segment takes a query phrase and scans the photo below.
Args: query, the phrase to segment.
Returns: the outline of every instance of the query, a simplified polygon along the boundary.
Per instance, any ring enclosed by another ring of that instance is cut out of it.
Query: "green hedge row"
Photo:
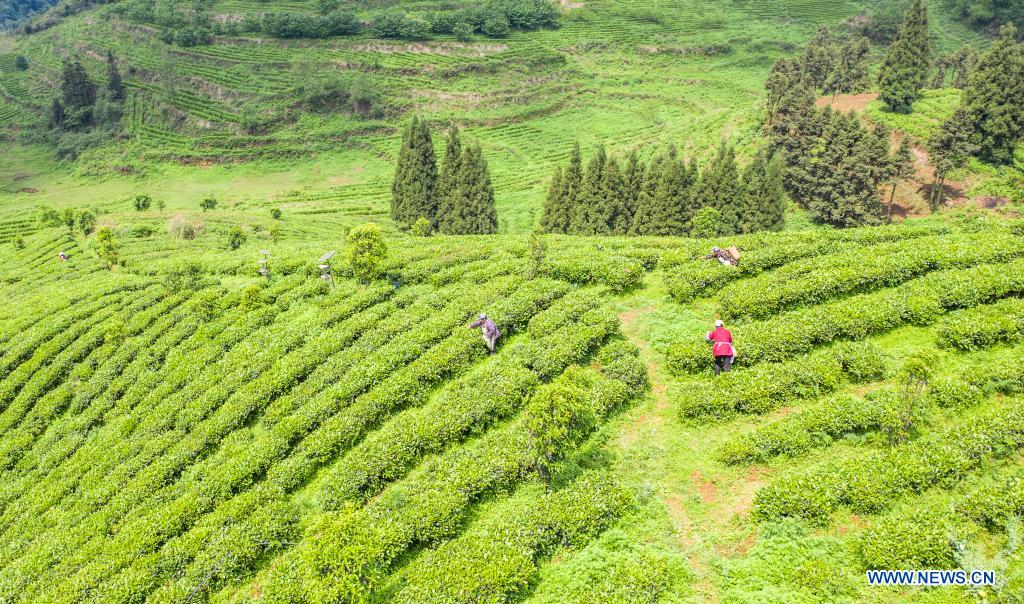
[[[267,478],[287,490],[298,487],[317,467],[356,442],[367,429],[396,408],[426,395],[431,385],[453,374],[484,354],[477,335],[462,326],[473,300],[492,298],[499,300],[492,314],[509,326],[523,325],[532,313],[566,291],[564,283],[535,281],[524,285],[516,280],[501,279],[482,292],[468,294],[376,353],[364,357],[331,391],[302,408],[292,417],[280,422],[260,440],[251,444],[252,448],[244,464],[212,470],[213,479],[197,468],[204,481],[178,481],[171,490],[182,506],[172,514],[167,514],[167,504],[153,506],[150,520],[135,510],[136,521],[122,529],[115,541],[134,545],[133,549],[156,547],[169,534],[184,530],[197,513],[203,513],[240,486],[247,484],[261,472],[267,472]],[[280,359],[273,369],[219,408],[208,429],[194,431],[173,449],[184,452],[208,442],[215,442],[220,434],[236,425],[235,419],[253,413],[247,409],[256,401],[271,400],[303,370],[305,359],[320,358],[324,354],[309,355],[309,348],[316,349],[340,338],[329,338],[297,351],[297,366]],[[131,563],[131,556],[108,553],[79,571],[91,584],[103,578],[92,573],[108,573]],[[153,486],[153,480],[172,469],[183,457],[172,453],[155,460],[136,481]],[[107,508],[128,510],[128,502],[139,497],[119,495]],[[454,328],[457,333],[424,352],[425,347]],[[268,467],[300,439],[300,443],[281,463]],[[388,377],[386,381],[362,396],[358,395]],[[267,393],[247,390],[269,387]],[[111,518],[106,511],[99,517]],[[414,363],[401,367],[415,357]]]
[[[839,295],[897,285],[929,272],[943,269],[964,268],[983,263],[1004,262],[1024,254],[1024,240],[1016,236],[987,234],[927,237],[907,242],[887,243],[795,262],[775,271],[722,288],[719,298],[719,312],[727,320],[742,318],[765,319],[791,306],[819,304]]]
[[[599,306],[602,300],[596,291],[589,289],[576,289],[554,303],[551,307],[540,312],[530,320],[527,331],[530,336],[535,338],[550,334],[564,325],[576,321],[582,314]]]
[[[1024,392],[1024,347],[1017,347],[1002,353],[995,359],[990,358],[982,359],[980,365],[973,365],[951,376],[944,376],[933,380],[929,387],[929,396],[938,406],[946,408],[966,408],[974,405],[983,399],[996,393],[1010,395]]]
[[[954,545],[955,523],[948,511],[927,508],[904,510],[886,515],[871,527],[867,528],[857,541],[861,558],[866,568],[891,570],[944,569],[957,568]]]
[[[949,310],[972,307],[1007,296],[1024,294],[1024,259],[1002,264],[989,264],[971,268],[937,272],[898,287],[835,301],[823,305],[786,312],[773,319],[739,325],[732,329],[740,367],[770,361],[784,361],[822,344],[843,339],[856,340],[906,324],[931,324]],[[667,353],[668,367],[673,373],[680,374],[711,370],[713,362],[709,347],[702,337],[696,335],[693,339],[671,345]]]
[[[1003,409],[967,420],[956,428],[885,450],[828,460],[812,467],[799,469],[784,475],[757,492],[752,513],[756,519],[764,521],[787,517],[800,517],[819,524],[827,523],[832,513],[842,506],[847,506],[856,513],[867,514],[885,510],[901,497],[937,486],[951,486],[986,461],[1010,456],[1024,445],[1024,408],[1015,401]]]
[[[957,311],[949,314],[937,327],[937,339],[940,346],[960,350],[975,350],[993,346],[1002,342],[1019,340],[1024,334],[1024,298],[1011,298],[991,304]]]
[[[472,503],[488,492],[510,486],[523,478],[531,469],[537,457],[522,418],[488,432],[478,439],[431,459],[361,509],[326,516],[322,523],[311,528],[304,541],[270,569],[264,582],[265,596],[276,601],[362,601],[378,587],[391,564],[413,545],[431,543],[451,537],[461,526]],[[572,385],[600,417],[628,399],[628,389],[625,384],[601,375],[593,369],[571,368],[550,387],[558,387],[561,382]]]
[[[897,394],[891,390],[882,390],[863,398],[848,396],[834,397],[794,414],[759,427],[750,433],[734,436],[724,443],[717,454],[727,464],[764,462],[774,457],[784,455],[796,455],[817,447],[826,447],[835,439],[847,434],[876,430],[885,425],[896,411],[898,401]]]
[[[833,391],[846,382],[862,383],[882,378],[891,360],[879,346],[870,343],[846,342],[784,363],[763,365],[748,369],[729,372],[716,377],[713,382],[705,381],[681,382],[670,387],[669,398],[677,407],[682,418],[728,417],[736,413],[761,414],[777,408],[790,401],[817,397]]]
[[[646,271],[642,260],[612,253],[604,253],[588,248],[563,248],[548,253],[541,266],[541,272],[547,276],[580,285],[604,285],[617,292],[625,290],[638,285],[642,280]]]
[[[550,380],[557,376],[569,365],[581,362],[588,358],[604,338],[618,330],[619,322],[615,313],[605,307],[601,307],[585,312],[567,328],[559,331],[559,337],[551,338],[541,338],[522,345],[522,349],[518,353],[524,364],[543,379]]]
[[[538,497],[522,497],[498,510],[486,520],[472,526],[458,537],[419,557],[406,574],[401,588],[391,601],[399,603],[438,603],[511,602],[525,594],[537,573],[538,560],[553,553],[560,547],[580,547],[601,532],[627,509],[631,501],[627,492],[596,471],[582,476],[564,489]]]

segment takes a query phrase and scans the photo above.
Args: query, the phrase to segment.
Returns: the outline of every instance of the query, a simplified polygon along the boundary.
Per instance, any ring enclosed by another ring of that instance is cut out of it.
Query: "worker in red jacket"
[[[715,330],[707,333],[706,340],[711,344],[715,362],[715,374],[717,375],[723,372],[730,372],[732,364],[735,358],[735,350],[732,343],[733,341],[731,332],[724,327],[724,323],[720,320],[715,320]]]

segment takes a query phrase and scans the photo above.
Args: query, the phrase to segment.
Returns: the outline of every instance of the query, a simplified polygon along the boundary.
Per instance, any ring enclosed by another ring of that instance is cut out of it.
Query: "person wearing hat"
[[[723,372],[729,372],[735,357],[735,350],[732,343],[733,341],[731,332],[725,328],[722,320],[715,320],[715,330],[706,334],[706,339],[712,346],[712,350],[714,358],[715,375],[717,375]]]
[[[729,250],[724,250],[716,246],[712,248],[712,253],[702,258],[707,259],[713,259],[717,260],[722,264],[728,266],[738,266],[738,261]]]
[[[468,327],[471,329],[481,328],[483,338],[487,346],[489,354],[494,354],[496,343],[501,334],[495,323],[486,314],[482,313],[477,320]]]

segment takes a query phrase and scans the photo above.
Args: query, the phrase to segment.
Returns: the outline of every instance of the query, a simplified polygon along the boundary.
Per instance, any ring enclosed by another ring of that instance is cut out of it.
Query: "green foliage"
[[[1012,298],[995,303],[958,311],[951,313],[937,325],[937,341],[941,347],[968,351],[990,347],[1002,342],[1015,341],[1024,336],[1024,299]]]
[[[24,55],[18,55],[15,59],[15,68],[19,71],[27,71],[29,67],[28,61]]]
[[[493,234],[497,232],[498,223],[493,190],[489,168],[479,145],[471,145],[464,149],[458,163],[458,170],[455,177],[455,185],[449,193],[448,200],[439,216],[438,228],[441,233],[454,235]]]
[[[812,350],[815,346],[841,339],[861,339],[870,334],[909,324],[927,325],[933,323],[949,310],[972,307],[1004,297],[1024,293],[1024,266],[1024,262],[1017,260],[1004,264],[986,264],[967,269],[953,269],[932,274],[900,287],[838,300],[807,309],[798,309],[782,313],[778,317],[761,322],[744,323],[732,329],[743,363],[750,364],[769,361],[782,361]],[[678,373],[693,372],[709,369],[712,363],[706,344],[697,337],[687,341],[674,343],[667,350],[669,368]]]
[[[87,235],[91,233],[96,229],[97,219],[96,214],[88,210],[83,210],[77,214],[77,223],[80,230]]]
[[[884,450],[830,459],[810,467],[786,473],[758,492],[754,503],[753,516],[761,521],[786,517],[800,517],[816,523],[825,523],[833,511],[842,506],[847,506],[856,513],[876,513],[886,509],[901,496],[918,492],[937,486],[951,486],[982,463],[1011,455],[1024,444],[1019,429],[1024,418],[1019,406],[1013,405],[963,422],[957,427]]]
[[[706,206],[698,210],[694,215],[691,221],[691,225],[690,236],[697,238],[711,238],[724,233],[720,233],[721,214],[715,207]]]
[[[905,20],[882,65],[879,72],[880,99],[892,110],[906,112],[910,110],[912,102],[918,98],[924,85],[931,66],[931,47],[929,31],[927,6],[920,0],[915,0],[910,7]]]
[[[954,557],[954,536],[948,513],[926,508],[908,510],[886,515],[881,521],[868,528],[859,539],[860,554],[865,566],[870,569],[946,569],[957,568]]]
[[[766,413],[790,401],[815,397],[834,391],[846,382],[860,383],[881,379],[891,358],[875,345],[859,343],[842,343],[834,347],[799,359],[777,364],[766,364],[742,371],[735,371],[718,376],[713,386],[699,384],[695,382],[680,382],[669,390],[669,397],[678,408],[683,418],[726,418],[736,413],[755,414]],[[738,348],[742,355],[743,342],[739,341]],[[705,355],[710,357],[710,350],[706,350]]]
[[[141,212],[150,209],[152,202],[152,198],[146,194],[138,194],[133,197],[132,203],[135,210]]]
[[[265,302],[262,289],[259,285],[250,285],[243,290],[239,299],[239,306],[244,309],[251,310],[255,309],[264,304]]]
[[[998,39],[982,57],[969,79],[964,92],[963,106],[981,158],[996,163],[1012,163],[1016,146],[1024,137],[1024,43],[1017,41],[1017,30],[1011,23],[1001,29]]]
[[[729,146],[723,141],[715,158],[702,175],[697,188],[696,195],[700,207],[711,207],[717,210],[720,216],[719,235],[730,235],[741,232],[741,217],[743,197],[734,147]]]
[[[276,220],[280,220],[282,217],[282,209],[274,207],[270,209],[270,215],[272,219]]]
[[[95,84],[91,81],[80,61],[65,61],[62,71],[61,78],[62,110],[63,118],[58,122],[66,128],[72,130],[87,128],[93,122],[93,111],[97,96]],[[59,117],[54,115],[52,119]]]
[[[935,179],[931,200],[932,212],[936,211],[942,205],[944,181],[951,171],[965,166],[970,156],[977,148],[971,144],[972,134],[969,114],[966,109],[960,108],[941,127],[929,143],[930,158],[935,170]]]
[[[412,226],[410,230],[410,234],[417,237],[428,237],[433,233],[433,229],[429,221],[424,217],[420,217]]]
[[[216,209],[218,202],[216,198],[211,194],[205,196],[200,202],[199,207],[204,211],[210,211]]]
[[[380,276],[383,264],[387,257],[388,250],[379,227],[374,223],[368,223],[356,227],[350,230],[346,238],[345,258],[357,279],[363,282],[368,282]]]
[[[991,30],[998,25],[1012,21],[1019,28],[1024,28],[1024,7],[1013,0],[951,0],[950,4],[959,18],[971,25],[978,28]]]
[[[227,239],[227,248],[230,250],[236,250],[246,243],[247,237],[246,233],[238,226],[234,226],[229,229]]]
[[[437,170],[432,139],[428,125],[415,116],[404,131],[391,191],[391,219],[409,226],[420,217],[425,217],[433,224],[437,223],[438,203],[436,195],[437,179]]]
[[[113,231],[110,226],[102,226],[96,232],[96,249],[97,253],[107,266],[108,268],[112,268],[118,264],[118,252]]]
[[[160,273],[164,286],[172,293],[184,292],[196,290],[201,286],[203,275],[202,267],[198,264],[190,261],[185,261],[162,268]]]

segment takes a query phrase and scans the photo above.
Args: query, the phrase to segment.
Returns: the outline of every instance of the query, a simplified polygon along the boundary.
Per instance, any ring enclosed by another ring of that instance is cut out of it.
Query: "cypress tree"
[[[783,175],[784,167],[780,156],[774,153],[770,158],[763,148],[759,151],[744,171],[742,180],[743,202],[739,225],[739,232],[748,233],[765,230],[781,230],[784,225],[785,196],[783,185]]]
[[[588,163],[576,204],[575,211],[569,231],[574,234],[587,235],[601,234],[603,230],[602,224],[601,207],[604,203],[602,187],[605,165],[607,161],[607,157],[604,147],[600,146],[592,159]]]
[[[65,116],[64,108],[59,99],[54,98],[48,116],[48,123],[50,128],[61,128],[64,126]]]
[[[973,130],[980,157],[987,161],[995,163],[1012,163],[1015,148],[1024,135],[1024,44],[1016,42],[1016,27],[1012,24],[1007,24],[1001,29],[999,38],[981,58],[964,91],[964,106],[968,113],[969,127]]]
[[[944,87],[947,70],[953,66],[953,58],[948,54],[940,54],[935,61],[935,68],[936,72],[934,77],[930,86],[933,89],[939,89]]]
[[[457,218],[454,215],[454,195],[456,191],[458,177],[462,156],[462,146],[460,136],[456,125],[450,127],[441,170],[438,176],[436,191],[438,206],[436,221],[436,227],[443,232],[447,228],[442,226],[450,223]]]
[[[478,144],[465,147],[460,164],[451,218],[441,229],[442,233],[454,235],[483,234],[492,234],[497,232],[498,223],[493,190],[488,165]]]
[[[570,216],[568,212],[569,208],[566,204],[566,189],[561,166],[556,165],[554,172],[543,207],[540,222],[540,231],[546,233],[566,233],[568,228]]]
[[[924,86],[931,64],[930,57],[931,49],[928,28],[927,8],[921,0],[914,0],[896,39],[892,44],[879,72],[880,99],[893,111],[909,111],[912,103],[920,96],[920,91]]]
[[[600,222],[601,234],[624,235],[628,233],[632,220],[632,213],[628,199],[628,192],[625,178],[617,158],[609,158],[606,164],[603,177],[602,187],[603,203]]]
[[[723,141],[713,162],[705,171],[700,181],[699,190],[697,197],[699,207],[712,207],[719,211],[721,218],[720,233],[726,236],[740,231],[740,217],[743,203],[734,149]]]
[[[644,176],[644,169],[637,156],[635,151],[628,156],[623,178],[626,190],[626,207],[628,214],[628,226],[626,232],[628,232],[632,225],[633,218],[635,214],[643,186]]]
[[[629,232],[630,235],[650,235],[655,223],[654,214],[654,201],[657,188],[661,180],[664,166],[666,162],[665,156],[658,154],[651,159],[645,171],[637,202],[637,206]]]
[[[941,206],[943,199],[943,190],[945,179],[951,171],[964,166],[970,156],[977,148],[971,144],[971,129],[970,116],[967,110],[961,107],[949,118],[935,134],[930,142],[929,147],[930,158],[935,169],[935,179],[932,189],[930,202],[933,213]]]
[[[436,160],[431,136],[428,125],[415,116],[405,131],[392,187],[391,215],[393,220],[410,226],[420,217],[426,218],[432,225],[436,225],[438,201],[436,196],[437,178]]]
[[[951,85],[955,88],[963,88],[967,86],[971,75],[977,66],[978,60],[978,54],[972,47],[966,46],[960,49],[953,57],[953,67],[955,71],[955,77]]]
[[[809,42],[801,59],[802,68],[814,89],[823,88],[831,75],[836,63],[836,52],[831,39],[831,35],[826,27],[821,27],[815,36]]]
[[[108,75],[107,90],[111,93],[111,98],[117,101],[123,101],[125,97],[124,86],[121,75],[114,57],[111,51],[107,52],[107,77]]]
[[[840,52],[836,66],[824,86],[824,93],[832,95],[834,101],[836,94],[843,94],[855,92],[865,87],[868,79],[865,60],[870,50],[869,44],[865,38],[861,37],[844,44]]]
[[[903,140],[895,153],[890,159],[889,164],[890,168],[889,175],[892,185],[886,212],[886,223],[891,222],[892,209],[896,189],[899,182],[908,178],[914,174],[915,158],[908,137],[904,136]]]
[[[568,233],[572,231],[583,189],[583,176],[582,157],[580,147],[577,141],[571,150],[569,164],[563,176],[563,185],[564,189],[563,202],[565,209],[565,226],[563,232]]]
[[[72,127],[89,125],[92,121],[92,114],[96,99],[96,86],[90,79],[79,61],[65,61],[62,72],[62,97],[65,116],[65,123]]]

